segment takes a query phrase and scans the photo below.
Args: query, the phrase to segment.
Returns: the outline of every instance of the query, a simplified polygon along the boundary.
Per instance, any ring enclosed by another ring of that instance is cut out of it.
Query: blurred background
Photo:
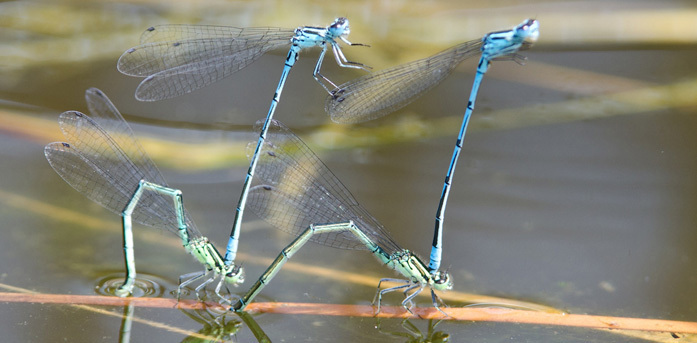
[[[63,138],[57,124],[57,115],[66,110],[87,111],[83,93],[90,87],[101,88],[119,108],[171,185],[184,191],[186,205],[202,232],[221,249],[225,246],[247,166],[245,151],[253,123],[265,116],[283,66],[286,49],[269,53],[228,79],[178,98],[152,103],[137,102],[132,94],[141,80],[123,75],[115,69],[120,54],[138,43],[140,34],[149,26],[168,23],[282,27],[327,26],[338,15],[350,18],[352,40],[372,47],[345,47],[346,56],[378,70],[428,56],[491,31],[509,29],[529,17],[540,21],[540,40],[528,52],[524,66],[511,61],[494,61],[483,82],[461,156],[445,220],[444,264],[456,280],[453,295],[444,298],[453,307],[471,303],[463,292],[529,302],[578,313],[692,321],[697,317],[697,210],[696,158],[697,100],[697,7],[693,1],[412,1],[160,1],[0,1],[0,214],[2,226],[0,281],[4,291],[16,286],[42,293],[98,294],[106,278],[123,276],[120,219],[79,194],[57,176],[43,157],[43,145]],[[297,132],[403,247],[428,257],[437,202],[476,68],[477,57],[464,62],[442,84],[400,111],[373,122],[352,126],[333,124],[324,111],[325,92],[311,76],[319,51],[305,49],[291,72],[275,117]],[[503,341],[636,342],[674,340],[669,334],[635,337],[591,330],[490,323],[429,322],[308,316],[256,315],[255,320],[273,341],[399,342],[437,340],[495,342]],[[380,278],[395,276],[367,253],[337,250],[312,244],[294,256],[295,269],[283,269],[258,300],[368,305]],[[3,304],[0,327],[7,341],[122,341],[120,309],[108,308],[116,317],[60,305]],[[134,342],[167,342],[191,339],[183,329],[241,342],[255,341],[249,325],[225,325],[175,310],[134,309],[136,320],[129,335]],[[171,297],[179,275],[200,269],[170,233],[136,226],[135,243],[138,271],[156,280],[162,296]],[[241,295],[292,238],[249,215],[245,217],[239,259],[247,270],[247,282],[233,292]],[[339,68],[328,55],[321,72],[340,84],[365,74],[361,71]],[[355,273],[370,277],[366,285],[348,281]],[[302,267],[323,267],[327,274],[311,274]],[[392,293],[385,302],[398,305],[402,296]],[[430,306],[427,296],[418,300],[418,306]],[[229,314],[232,324],[241,319]]]

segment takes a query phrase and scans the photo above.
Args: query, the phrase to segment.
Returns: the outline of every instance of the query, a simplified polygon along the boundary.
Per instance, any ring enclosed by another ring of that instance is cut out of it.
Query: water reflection
[[[251,315],[245,312],[235,313],[226,311],[222,311],[218,308],[204,308],[202,309],[181,309],[182,313],[192,320],[202,325],[202,328],[196,332],[192,332],[180,342],[185,343],[224,342],[234,342],[238,341],[236,335],[243,327],[243,323],[250,330],[258,342],[263,343],[271,342],[270,339]],[[123,315],[119,331],[119,343],[131,343],[132,325],[135,318],[135,305],[128,304],[124,306]],[[232,318],[233,315],[240,318]]]
[[[258,342],[263,343],[271,342],[270,338],[266,334],[254,319],[251,315],[246,312],[242,311],[236,313],[244,322],[254,335]]]
[[[129,304],[124,307],[124,312],[119,332],[119,343],[129,343],[130,341],[132,325],[132,322],[134,311],[135,306]]]
[[[436,331],[435,328],[442,320],[435,321],[431,318],[428,322],[428,325],[425,334],[415,325],[408,319],[402,320],[400,324],[403,330],[401,331],[389,331],[381,329],[381,323],[379,319],[377,319],[376,329],[382,333],[394,337],[400,337],[408,339],[404,342],[411,343],[424,343],[428,342],[437,343],[449,342],[451,336],[447,333],[442,331]]]
[[[236,319],[227,318],[225,313],[221,314],[209,309],[198,309],[194,310],[182,310],[183,313],[193,320],[201,324],[202,328],[197,333],[201,335],[210,337],[210,339],[206,338],[204,339],[197,335],[196,336],[192,335],[185,338],[182,342],[192,343],[195,342],[207,342],[230,341],[234,341],[234,336],[242,326],[242,322]]]

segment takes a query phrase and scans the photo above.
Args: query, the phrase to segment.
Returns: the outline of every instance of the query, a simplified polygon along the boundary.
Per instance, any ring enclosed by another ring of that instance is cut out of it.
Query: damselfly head
[[[534,19],[528,19],[516,27],[515,31],[517,36],[522,37],[524,42],[531,44],[537,41],[539,37],[539,22]]]
[[[335,20],[327,29],[331,34],[332,36],[337,37],[344,36],[348,36],[350,32],[349,22],[347,18],[343,17],[340,17],[335,19]]]
[[[244,272],[243,270],[240,266],[234,265],[231,271],[226,274],[225,275],[225,280],[228,284],[236,286],[239,284],[244,282]]]
[[[437,290],[451,290],[453,287],[453,283],[452,279],[447,271],[438,271],[432,274],[433,280],[434,281],[433,288]]]

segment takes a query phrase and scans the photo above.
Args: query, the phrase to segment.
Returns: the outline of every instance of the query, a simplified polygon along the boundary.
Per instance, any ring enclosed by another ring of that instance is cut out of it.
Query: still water
[[[494,62],[484,82],[460,160],[446,216],[444,263],[455,279],[455,291],[526,301],[577,313],[691,321],[697,317],[697,243],[696,180],[697,80],[695,40],[657,42],[656,37],[634,38],[631,24],[624,42],[615,27],[597,26],[610,33],[569,38],[568,29],[589,11],[566,3],[517,5],[503,1],[496,10],[469,3],[434,2],[420,5],[425,18],[419,22],[415,3],[387,2],[380,5],[349,1],[339,9],[316,6],[306,14],[282,2],[212,5],[152,3],[99,3],[82,8],[35,3],[22,6],[9,2],[0,4],[14,18],[2,31],[4,66],[0,90],[0,216],[4,232],[0,245],[2,292],[12,285],[41,293],[94,295],[101,280],[124,272],[119,219],[64,184],[45,161],[42,150],[45,143],[62,139],[55,119],[64,110],[86,110],[83,95],[89,86],[101,88],[124,114],[171,185],[184,190],[185,203],[203,233],[222,249],[227,239],[247,164],[243,151],[252,123],[265,114],[280,72],[285,51],[268,54],[228,80],[176,99],[155,103],[139,103],[132,97],[139,80],[120,75],[114,68],[119,54],[134,44],[143,28],[158,23],[212,23],[245,26],[274,25],[291,27],[304,24],[325,25],[339,12],[352,20],[352,41],[371,44],[372,48],[345,48],[346,55],[380,69],[428,55],[491,30],[505,29],[532,15],[541,21],[541,41],[526,54],[530,61],[524,66],[506,61]],[[446,82],[406,108],[381,120],[357,126],[333,125],[323,111],[324,92],[311,77],[317,51],[304,52],[292,71],[276,116],[304,138],[359,201],[392,232],[397,243],[427,257],[439,193],[477,61],[465,61]],[[197,332],[223,340],[255,342],[253,324],[232,314],[215,322],[209,314],[166,309],[102,307],[112,315],[61,305],[13,303],[1,305],[3,340],[22,342],[111,342],[126,338],[121,315],[132,311],[131,342],[179,342]],[[648,340],[604,331],[510,324],[381,320],[360,318],[261,314],[251,319],[273,341],[399,342],[436,340],[492,342],[506,341],[643,342]],[[258,301],[369,304],[375,287],[299,272],[282,270]],[[134,228],[137,270],[160,285],[163,297],[171,297],[179,275],[197,270],[200,266],[184,252],[176,236],[138,225]],[[337,274],[363,274],[375,279],[394,276],[364,251],[341,251],[308,243],[291,261],[302,266],[323,267]],[[241,295],[266,266],[259,258],[271,259],[293,238],[247,215],[240,250],[249,281],[233,292]],[[655,13],[658,19],[674,12],[676,25],[695,9],[676,1],[659,8],[643,4],[626,13],[618,1],[606,10],[629,21],[642,13]],[[337,68],[328,57],[323,74],[343,82],[361,74]],[[447,35],[428,43],[439,17],[447,32],[461,30],[460,39]],[[473,19],[470,25],[451,19],[455,13],[470,18],[491,15],[491,22]],[[41,13],[57,13],[70,21],[54,24]],[[402,297],[391,293],[385,301],[396,305]],[[450,306],[463,306],[466,300],[448,299]],[[647,341],[672,340],[664,333]],[[428,306],[431,300],[421,298],[417,305]]]

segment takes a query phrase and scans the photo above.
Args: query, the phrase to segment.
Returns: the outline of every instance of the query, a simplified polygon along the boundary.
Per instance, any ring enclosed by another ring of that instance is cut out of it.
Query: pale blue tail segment
[[[444,183],[436,215],[434,237],[428,270],[437,271],[440,267],[442,252],[442,235],[445,211],[454,173],[462,147],[462,143],[474,108],[479,88],[484,76],[488,69],[491,60],[510,57],[516,59],[516,54],[522,47],[531,45],[539,38],[539,22],[533,19],[528,19],[511,30],[488,33],[482,40],[482,55],[480,59],[467,106]]]
[[[288,75],[292,67],[299,57],[300,46],[294,45],[289,50],[279,83],[272,99],[269,111],[260,132],[256,147],[247,172],[240,197],[235,212],[235,216],[227,248],[224,259],[226,264],[231,264],[235,261],[238,248],[241,225],[251,183],[253,179],[258,162],[258,154],[266,138],[270,121],[272,120]]]
[[[348,18],[337,18],[334,22],[325,28],[317,27],[301,27],[295,30],[294,35],[290,40],[292,44],[287,56],[279,83],[272,99],[269,110],[260,131],[259,138],[244,182],[242,191],[236,208],[235,217],[232,227],[230,237],[224,259],[227,264],[232,264],[236,258],[242,221],[250,187],[257,167],[259,153],[265,140],[270,123],[273,117],[290,70],[298,59],[300,51],[305,48],[318,47],[322,48],[314,70],[313,76],[318,83],[329,92],[325,82],[333,86],[335,85],[320,73],[321,66],[328,47],[331,46],[337,64],[342,67],[361,69],[368,69],[365,65],[347,60],[336,40],[339,39],[349,45],[363,45],[350,43],[346,38],[350,32]]]

